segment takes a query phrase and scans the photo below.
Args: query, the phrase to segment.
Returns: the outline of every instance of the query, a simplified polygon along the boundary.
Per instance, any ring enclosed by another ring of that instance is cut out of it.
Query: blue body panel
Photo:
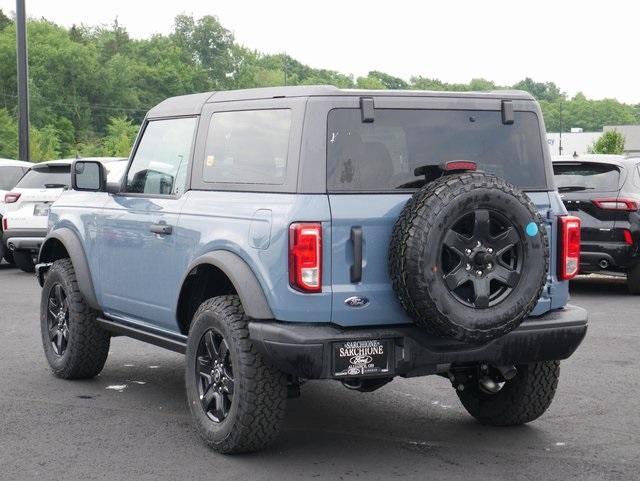
[[[332,322],[344,326],[380,325],[412,322],[403,309],[394,294],[388,272],[388,252],[393,226],[406,202],[412,195],[408,194],[333,194],[329,196],[332,216],[332,254],[333,264],[332,275],[333,299]],[[565,212],[555,193],[543,192],[530,192],[529,196],[536,206],[545,222],[550,248],[550,266],[547,285],[532,315],[541,315],[553,308],[564,306],[568,298],[568,282],[559,283],[556,274],[556,231],[557,227],[556,216]],[[363,232],[363,271],[362,282],[356,284],[351,282],[350,271],[354,255],[350,235],[352,227],[361,227]],[[350,307],[344,301],[354,295],[368,298],[370,303],[364,307]]]

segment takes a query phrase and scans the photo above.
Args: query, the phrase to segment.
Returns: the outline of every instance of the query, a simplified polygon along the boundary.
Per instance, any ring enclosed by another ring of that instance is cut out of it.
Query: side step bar
[[[170,334],[144,328],[140,326],[133,326],[123,322],[98,317],[97,322],[101,327],[114,335],[120,335],[132,338],[164,348],[178,353],[185,354],[186,350],[186,336],[175,334]]]

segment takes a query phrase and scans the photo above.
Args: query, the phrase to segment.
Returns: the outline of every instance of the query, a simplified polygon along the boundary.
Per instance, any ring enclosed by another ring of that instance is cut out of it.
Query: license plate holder
[[[334,377],[348,377],[381,376],[390,374],[392,370],[391,360],[393,359],[393,343],[391,339],[384,339],[380,340],[354,340],[339,342],[334,342],[332,351],[333,361],[332,371]]]

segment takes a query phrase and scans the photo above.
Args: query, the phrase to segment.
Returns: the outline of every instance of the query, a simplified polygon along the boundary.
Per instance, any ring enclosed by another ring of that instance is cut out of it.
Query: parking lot
[[[336,382],[310,382],[303,387],[302,398],[289,400],[286,424],[279,441],[270,449],[253,455],[219,456],[205,447],[194,431],[185,401],[182,356],[129,339],[114,338],[105,370],[95,380],[67,382],[51,377],[41,350],[38,317],[40,289],[33,277],[5,264],[0,265],[0,413],[0,463],[3,479],[230,479],[462,479],[636,479],[640,464],[640,417],[638,411],[640,392],[640,299],[628,295],[622,278],[583,278],[572,284],[572,302],[590,310],[590,331],[577,353],[564,363],[556,400],[545,416],[527,426],[506,429],[482,427],[465,413],[448,381],[441,378],[397,379],[371,395],[348,391]]]

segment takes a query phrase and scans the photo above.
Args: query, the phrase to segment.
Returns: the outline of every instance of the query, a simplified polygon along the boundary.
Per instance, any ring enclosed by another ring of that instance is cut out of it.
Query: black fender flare
[[[182,290],[187,277],[191,271],[199,265],[208,264],[218,268],[226,275],[231,282],[239,296],[246,314],[253,319],[274,319],[274,316],[260,283],[255,274],[248,264],[238,255],[228,250],[215,250],[202,255],[193,260],[189,265],[182,279],[180,286],[180,294],[182,294]]]
[[[97,300],[94,287],[91,276],[88,262],[81,242],[76,233],[67,227],[63,227],[52,231],[47,235],[40,250],[38,260],[39,263],[49,263],[62,258],[55,249],[56,241],[60,242],[64,247],[72,263],[77,279],[78,287],[88,304],[95,309],[100,310]]]

